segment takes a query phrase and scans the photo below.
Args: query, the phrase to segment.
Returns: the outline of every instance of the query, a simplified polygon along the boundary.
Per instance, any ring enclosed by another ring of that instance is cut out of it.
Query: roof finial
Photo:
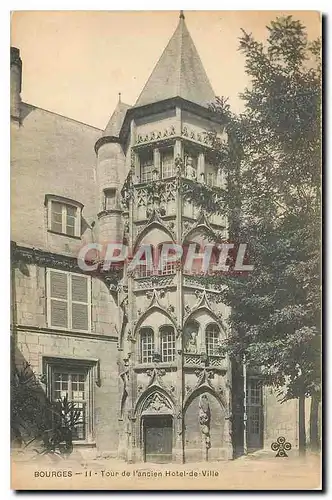
[[[180,10],[180,14],[179,18],[184,20],[185,18],[183,10]]]
[[[121,92],[119,92],[118,95],[118,102],[121,103]]]

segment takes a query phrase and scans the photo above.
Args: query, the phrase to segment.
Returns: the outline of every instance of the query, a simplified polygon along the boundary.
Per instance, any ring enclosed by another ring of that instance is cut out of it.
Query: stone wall
[[[47,327],[46,306],[46,268],[30,264],[21,263],[20,269],[15,268],[15,281],[11,284],[15,287],[16,303],[16,337],[18,354],[31,365],[32,369],[37,376],[42,375],[45,358],[60,358],[98,363],[100,375],[100,386],[93,384],[93,407],[94,433],[93,442],[88,446],[93,448],[95,452],[113,456],[117,455],[119,430],[118,425],[119,411],[117,349],[117,331],[115,325],[117,318],[117,311],[113,300],[105,284],[97,278],[92,278],[92,333],[84,333],[51,329]]]

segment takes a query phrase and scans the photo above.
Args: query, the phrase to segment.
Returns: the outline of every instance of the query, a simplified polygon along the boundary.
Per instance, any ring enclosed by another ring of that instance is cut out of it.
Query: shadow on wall
[[[30,444],[37,455],[47,455],[68,456],[73,452],[73,433],[81,418],[80,413],[73,402],[68,402],[67,396],[56,402],[50,402],[42,386],[43,380],[43,374],[39,379],[32,370],[30,365],[12,341],[11,351],[11,448],[27,448]]]
[[[11,378],[10,382],[11,386],[11,440],[12,446],[23,446],[33,439],[42,436],[43,432],[50,428],[51,420],[51,405],[40,382],[32,370],[29,364],[16,346],[12,342],[11,349]]]

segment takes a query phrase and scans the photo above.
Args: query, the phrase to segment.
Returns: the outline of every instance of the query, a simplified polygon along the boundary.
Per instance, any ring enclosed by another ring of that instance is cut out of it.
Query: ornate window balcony
[[[162,269],[154,268],[149,270],[147,266],[138,266],[135,270],[134,278],[144,278],[154,276],[164,276],[177,274],[176,273],[177,266],[176,263],[170,263],[165,265],[166,266]]]
[[[227,362],[225,357],[220,355],[207,356],[205,353],[201,353],[197,354],[193,353],[184,353],[184,365],[189,367],[190,366],[194,367],[195,366],[199,367],[203,364],[208,367],[212,367],[223,370],[227,370]]]

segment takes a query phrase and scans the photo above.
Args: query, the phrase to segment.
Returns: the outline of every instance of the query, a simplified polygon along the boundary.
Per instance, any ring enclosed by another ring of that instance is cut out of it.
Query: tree
[[[286,388],[282,393],[283,401],[298,397],[300,410],[299,419],[300,452],[305,451],[304,400],[306,396],[312,396],[311,421],[311,443],[314,448],[318,446],[317,411],[321,388],[320,275],[320,199],[321,131],[320,122],[321,100],[321,78],[320,41],[309,43],[305,27],[291,16],[277,18],[268,28],[267,44],[260,43],[244,31],[240,39],[240,49],[244,55],[250,84],[241,96],[245,103],[245,111],[239,118],[232,114],[224,99],[219,99],[213,109],[223,116],[227,125],[229,140],[227,151],[215,141],[216,159],[228,170],[229,190],[225,199],[231,219],[231,237],[249,244],[250,263],[254,265],[254,271],[245,276],[232,276],[227,279],[227,287],[222,293],[222,300],[232,307],[231,326],[233,333],[226,347],[233,359],[241,359],[245,355],[249,366],[261,366],[264,382]],[[225,282],[227,278],[210,278],[216,283]]]
[[[320,41],[309,43],[304,25],[287,15],[270,23],[266,47],[254,40],[252,36],[244,32],[240,40],[240,47],[246,57],[246,70],[251,78],[251,87],[246,89],[242,97],[246,103],[246,145],[241,180],[243,188],[243,213],[248,219],[243,225],[245,234],[251,228],[248,237],[252,236],[252,224],[260,226],[263,230],[254,236],[254,251],[260,247],[260,268],[251,275],[245,286],[255,285],[249,301],[249,311],[252,306],[263,320],[245,331],[249,337],[248,352],[254,362],[261,360],[270,379],[285,383],[287,389],[285,399],[297,397],[304,412],[303,397],[310,395],[313,402],[319,398],[321,369],[320,364],[321,343],[320,328],[320,223],[321,133],[320,125],[321,95]],[[300,447],[302,452],[305,442],[304,429],[300,427]],[[314,433],[314,423],[317,419],[313,410],[311,426]],[[305,422],[302,414],[299,422]]]

